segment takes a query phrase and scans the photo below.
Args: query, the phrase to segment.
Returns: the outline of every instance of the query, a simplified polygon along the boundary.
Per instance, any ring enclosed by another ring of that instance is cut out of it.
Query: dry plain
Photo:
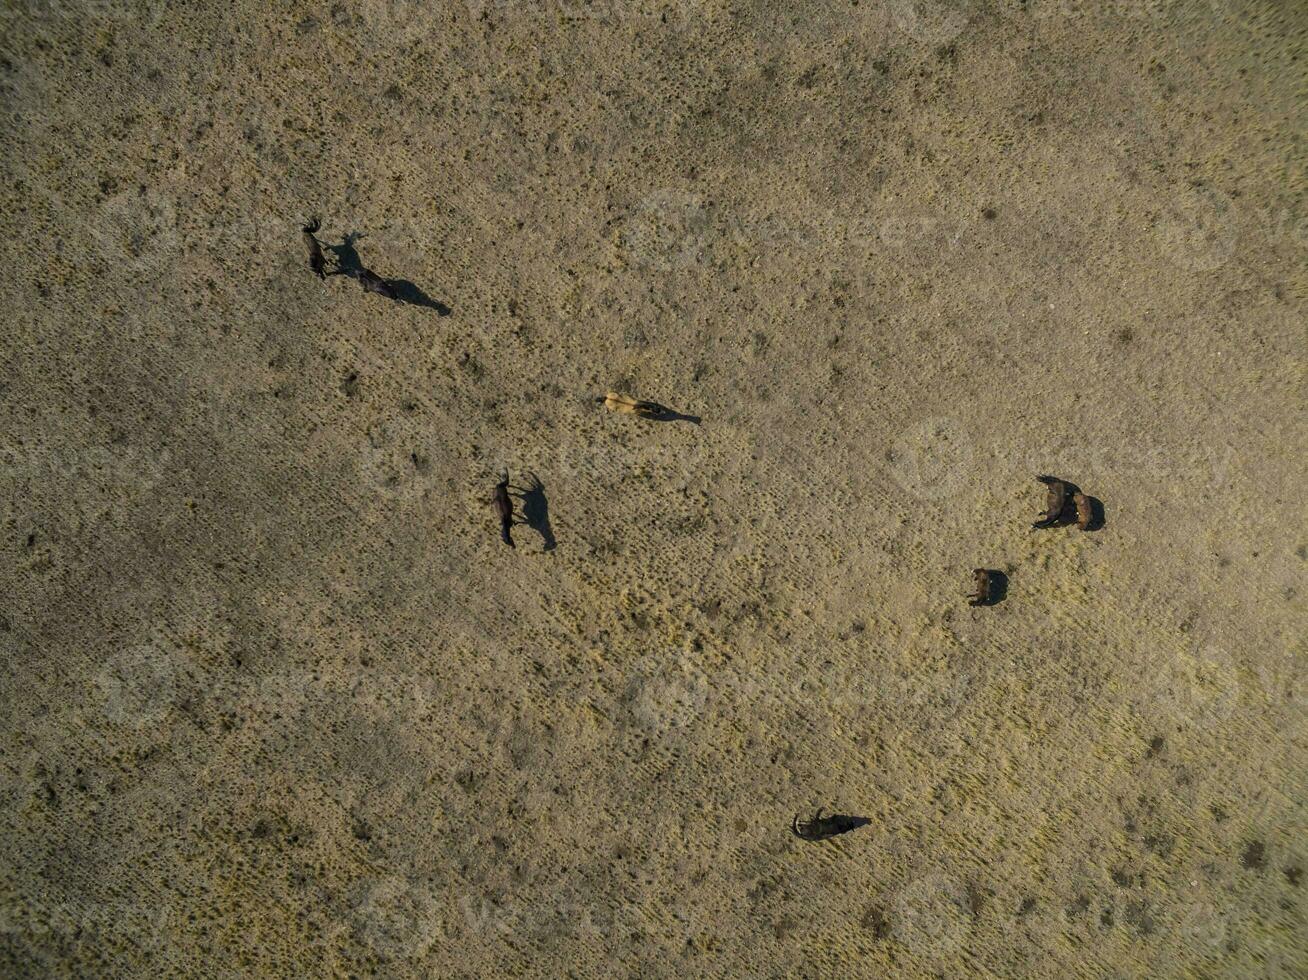
[[[839,2],[469,0],[448,4],[7,0],[0,10],[0,249],[0,494],[1,934],[3,972],[26,976],[1293,977],[1306,971],[1304,358],[1308,203],[1304,145],[1308,10],[1291,0],[853,0]],[[316,213],[329,255],[405,281],[399,304],[308,272],[299,227]],[[1030,530],[1045,498],[1040,473],[1063,475],[1105,502],[1103,528]],[[540,481],[513,550],[500,544],[488,496],[501,470]],[[795,839],[790,820],[821,806],[871,822],[822,844]],[[604,411],[592,399],[612,389],[700,418],[659,422]],[[976,565],[1008,576],[1003,602],[973,609],[966,600]]]

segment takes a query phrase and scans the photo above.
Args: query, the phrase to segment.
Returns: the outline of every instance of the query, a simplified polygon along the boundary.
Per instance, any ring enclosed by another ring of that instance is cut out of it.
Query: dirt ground
[[[1296,0],[595,0],[340,3],[9,0],[0,9],[0,304],[0,730],[0,973],[31,976],[762,977],[1293,977],[1308,972],[1305,332],[1308,297],[1308,8]],[[1103,527],[1032,530],[1046,498],[1038,474],[1065,477],[1103,502]],[[329,264],[395,279],[399,301],[364,292],[350,275],[311,276],[299,228],[317,214]],[[513,550],[501,544],[488,497],[502,470],[525,488]],[[608,389],[660,402],[686,418],[649,422],[594,404]],[[791,833],[819,807],[869,823],[823,843]],[[1007,576],[1002,602],[968,606],[976,566]]]

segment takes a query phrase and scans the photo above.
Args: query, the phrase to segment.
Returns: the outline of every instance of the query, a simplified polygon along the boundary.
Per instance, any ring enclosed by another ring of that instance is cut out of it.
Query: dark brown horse
[[[811,820],[801,821],[797,814],[792,822],[792,832],[800,839],[811,842],[824,840],[857,829],[870,823],[868,818],[849,815],[835,814],[823,817],[820,807]]]
[[[1036,478],[1048,487],[1045,517],[1032,525],[1033,530],[1053,527],[1062,522],[1064,511],[1067,505],[1067,486],[1063,481],[1050,476],[1040,476]]]
[[[492,498],[492,505],[500,524],[501,540],[511,547],[515,547],[511,534],[511,528],[514,522],[512,500],[509,493],[509,479],[506,469],[501,481],[495,486]]]
[[[320,228],[319,218],[314,217],[302,229],[302,235],[308,251],[310,268],[313,273],[324,281],[326,277],[326,262],[324,254],[315,234]]]

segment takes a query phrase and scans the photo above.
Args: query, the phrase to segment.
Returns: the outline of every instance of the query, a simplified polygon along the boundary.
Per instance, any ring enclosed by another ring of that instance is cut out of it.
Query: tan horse
[[[665,407],[657,403],[633,399],[613,392],[609,392],[604,396],[596,398],[596,402],[604,404],[609,409],[626,414],[632,414],[645,418],[656,419],[673,414]]]

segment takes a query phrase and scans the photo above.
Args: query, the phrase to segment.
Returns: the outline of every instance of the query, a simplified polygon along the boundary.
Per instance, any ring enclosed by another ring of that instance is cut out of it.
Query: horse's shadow
[[[558,546],[550,523],[548,503],[543,486],[536,474],[530,473],[530,481],[526,487],[515,487],[521,503],[522,522],[541,535],[543,539],[543,551],[549,551]]]
[[[335,258],[336,267],[331,274],[342,274],[355,279],[366,269],[354,244],[365,235],[356,231],[344,236],[340,245],[325,245]],[[435,310],[439,316],[447,316],[452,312],[449,306],[429,296],[419,287],[410,281],[398,278],[385,280],[394,292],[399,301],[411,305]]]
[[[649,420],[660,422],[665,422],[686,421],[698,426],[703,422],[700,416],[681,413],[663,406],[659,406],[664,410],[655,415],[646,416]]]
[[[801,821],[797,815],[792,822],[792,830],[795,836],[803,840],[812,842],[826,840],[852,831],[872,823],[869,818],[846,814],[834,814],[824,817],[820,808],[810,821]]]

